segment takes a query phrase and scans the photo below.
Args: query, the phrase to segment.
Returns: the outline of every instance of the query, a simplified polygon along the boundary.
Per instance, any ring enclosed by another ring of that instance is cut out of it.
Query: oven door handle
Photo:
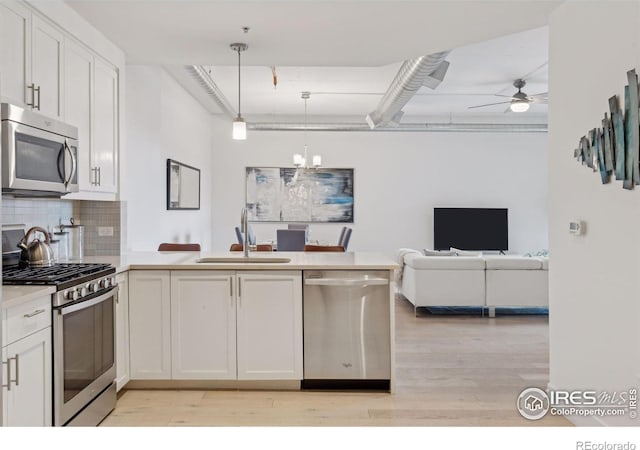
[[[117,299],[118,290],[118,286],[114,286],[114,287],[104,294],[90,300],[75,303],[69,306],[63,307],[59,309],[59,313],[64,316],[64,315],[96,305],[105,301],[115,296]]]

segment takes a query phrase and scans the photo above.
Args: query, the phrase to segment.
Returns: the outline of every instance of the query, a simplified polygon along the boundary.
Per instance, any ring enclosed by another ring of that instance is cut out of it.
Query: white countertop
[[[392,270],[399,269],[399,265],[385,254],[361,252],[333,253],[309,252],[251,252],[249,256],[259,258],[287,257],[292,261],[288,263],[246,263],[242,262],[208,263],[196,263],[198,259],[208,257],[223,257],[242,258],[242,252],[159,252],[135,252],[118,256],[95,256],[85,257],[79,262],[90,263],[105,263],[113,265],[118,273],[130,270],[287,270]],[[57,290],[52,286],[2,286],[2,304],[3,308],[41,296],[50,295]]]
[[[49,296],[57,290],[54,286],[42,286],[24,285],[22,286],[2,286],[2,307],[7,308],[15,305],[21,302],[28,301],[38,297]]]
[[[128,270],[271,270],[390,270],[399,269],[398,264],[386,255],[366,252],[329,253],[313,252],[251,252],[250,257],[261,258],[286,257],[292,260],[288,263],[247,263],[243,262],[207,263],[197,263],[197,259],[209,257],[221,257],[242,258],[242,252],[159,252],[135,252],[119,256],[95,256],[83,258],[82,262],[95,263],[99,262],[112,264],[118,273]]]

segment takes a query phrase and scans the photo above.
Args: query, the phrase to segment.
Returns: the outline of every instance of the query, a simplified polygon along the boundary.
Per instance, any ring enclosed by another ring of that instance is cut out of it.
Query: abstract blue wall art
[[[256,222],[301,222],[324,223],[352,223],[354,219],[354,170],[339,168],[305,169],[264,167],[246,167],[246,205],[249,212],[249,220]]]

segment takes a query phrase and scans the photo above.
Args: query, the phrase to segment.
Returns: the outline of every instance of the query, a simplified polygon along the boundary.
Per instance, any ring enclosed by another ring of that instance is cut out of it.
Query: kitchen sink
[[[282,257],[261,257],[251,256],[247,257],[241,256],[243,257],[207,257],[196,260],[197,263],[288,263],[292,260],[290,258]]]

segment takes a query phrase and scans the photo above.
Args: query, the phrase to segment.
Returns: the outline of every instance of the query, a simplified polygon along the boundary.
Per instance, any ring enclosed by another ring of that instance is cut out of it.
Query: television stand
[[[499,253],[501,255],[505,255],[505,252],[502,250],[500,250]]]

